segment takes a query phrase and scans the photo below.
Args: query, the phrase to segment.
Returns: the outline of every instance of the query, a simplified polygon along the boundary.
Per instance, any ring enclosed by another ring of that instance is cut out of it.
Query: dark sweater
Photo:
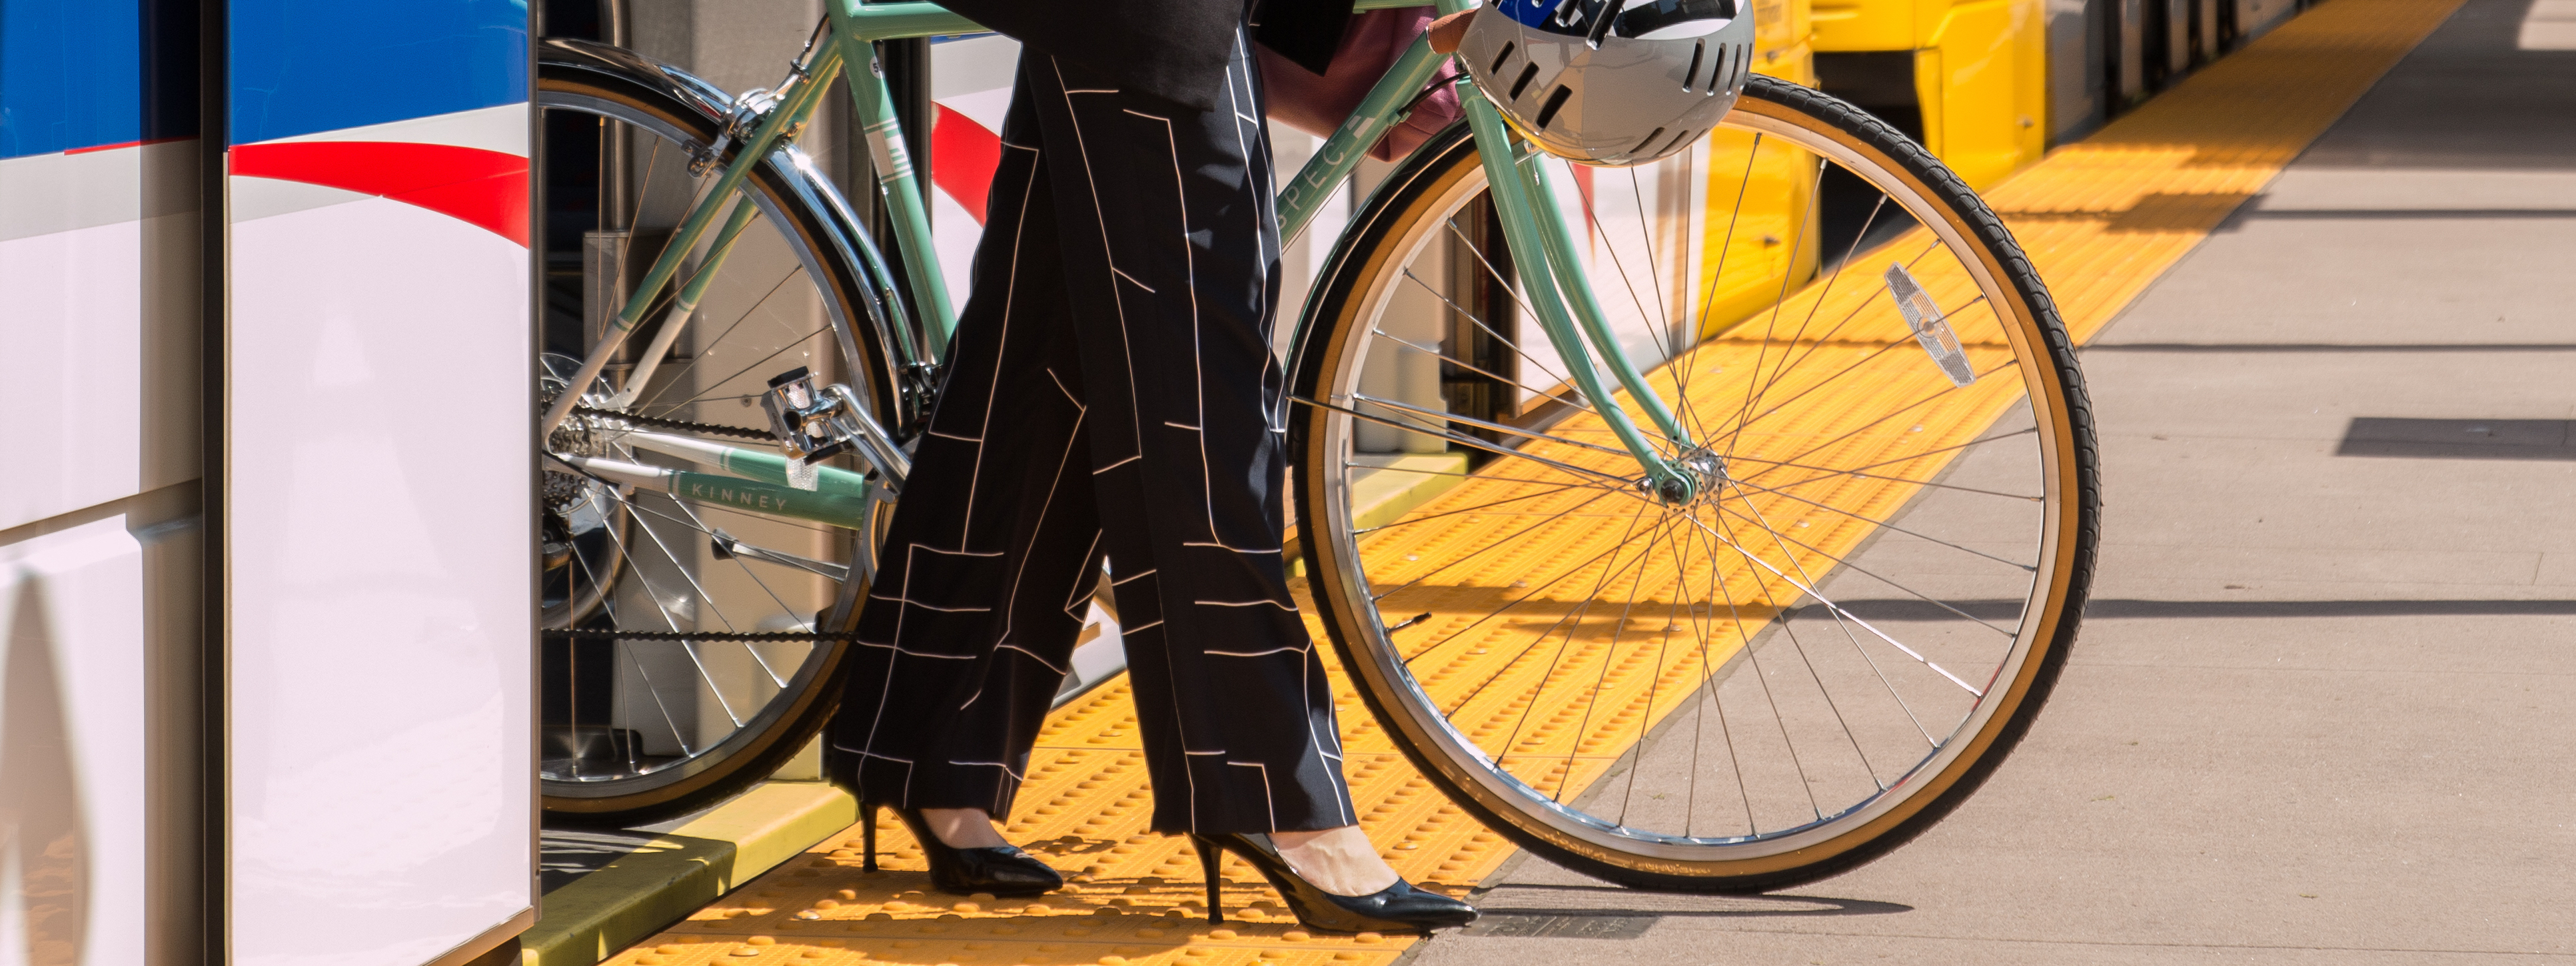
[[[943,0],[944,5],[1032,48],[1113,76],[1126,89],[1143,92],[1201,111],[1214,110],[1212,92],[1223,89],[1223,76],[1236,28],[1246,20],[1244,0]],[[1315,73],[1322,74],[1338,46],[1353,0],[1263,0],[1253,16],[1255,38],[1260,44]]]

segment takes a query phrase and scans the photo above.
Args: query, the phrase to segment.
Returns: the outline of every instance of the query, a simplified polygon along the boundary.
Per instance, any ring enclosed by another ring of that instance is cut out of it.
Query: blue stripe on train
[[[525,0],[231,0],[231,143],[239,144],[529,101],[529,13]]]
[[[234,0],[231,7],[232,143],[244,143],[528,101],[528,13],[524,0]],[[197,2],[187,0],[0,0],[0,159],[197,134]]]
[[[0,159],[195,135],[197,119],[197,1],[187,0],[0,0]]]

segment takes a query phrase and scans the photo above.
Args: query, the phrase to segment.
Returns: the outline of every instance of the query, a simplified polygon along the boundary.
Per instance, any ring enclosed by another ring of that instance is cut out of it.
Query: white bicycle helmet
[[[1641,165],[1680,151],[1719,122],[1743,88],[1753,52],[1756,25],[1739,0],[1489,0],[1474,13],[1458,52],[1471,77],[1513,125],[1545,151],[1577,162],[1609,166]]]

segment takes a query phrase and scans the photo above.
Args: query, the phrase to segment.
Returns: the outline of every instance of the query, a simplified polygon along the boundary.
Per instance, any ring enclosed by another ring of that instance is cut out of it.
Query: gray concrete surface
[[[2471,0],[2292,169],[2139,300],[2084,354],[2106,459],[2106,539],[2093,607],[2064,681],[2030,737],[1978,796],[1924,837],[1873,865],[1775,897],[1655,896],[1611,888],[1524,857],[1495,877],[1483,925],[1420,946],[1418,966],[1514,963],[2561,963],[2576,961],[2576,560],[2576,136],[2576,53],[2514,51],[2514,31],[2530,0]]]

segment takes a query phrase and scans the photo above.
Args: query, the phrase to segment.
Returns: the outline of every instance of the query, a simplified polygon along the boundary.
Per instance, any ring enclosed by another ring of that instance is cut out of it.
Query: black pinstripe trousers
[[[1268,347],[1275,306],[1278,242],[1258,72],[1241,39],[1216,111],[1199,113],[1115,85],[1043,54],[1024,52],[952,366],[903,494],[859,625],[855,667],[832,733],[831,770],[866,802],[1009,813],[1042,718],[1060,685],[1104,556],[1113,575],[1159,831],[1307,831],[1353,824],[1327,678],[1287,590],[1281,549],[1284,436],[1283,376]]]

